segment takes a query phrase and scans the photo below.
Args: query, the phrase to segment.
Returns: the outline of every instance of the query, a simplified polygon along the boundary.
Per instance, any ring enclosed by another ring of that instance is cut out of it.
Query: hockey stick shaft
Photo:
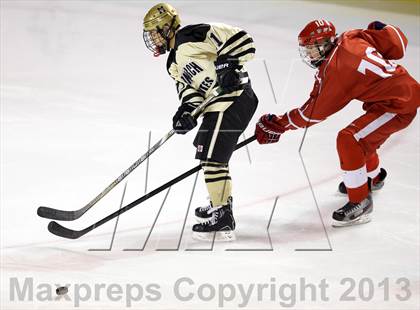
[[[136,161],[127,169],[116,179],[110,184],[99,194],[85,206],[79,210],[71,211],[60,210],[42,206],[38,208],[37,213],[40,217],[51,219],[66,221],[71,221],[79,218],[97,203],[101,199],[123,180],[154,152],[168,140],[175,133],[172,129],[154,145],[143,155]]]
[[[108,193],[116,186],[122,181],[132,172],[143,162],[149,157],[167,141],[174,135],[175,131],[173,129],[167,133],[144,154],[137,160],[110,184],[99,194],[92,200],[86,205],[80,209],[71,211],[60,210],[43,206],[39,207],[37,211],[38,216],[45,218],[64,221],[71,221],[75,220],[79,218],[91,208]],[[221,93],[221,89],[219,88],[214,89],[211,95],[202,102],[191,114],[193,116],[200,114],[206,107],[210,101]]]
[[[97,222],[87,227],[82,230],[78,231],[67,228],[54,221],[51,221],[48,226],[48,230],[52,233],[63,238],[76,239],[82,236],[96,228],[104,224],[118,216],[126,212],[136,206],[152,197],[173,185],[193,174],[201,169],[201,165],[197,165],[197,166],[191,169],[161,186],[116,211]],[[235,151],[236,150],[254,141],[257,137],[253,136],[236,145]]]

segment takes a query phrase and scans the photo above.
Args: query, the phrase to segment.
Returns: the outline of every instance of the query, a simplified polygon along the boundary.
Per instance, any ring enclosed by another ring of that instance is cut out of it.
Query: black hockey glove
[[[215,63],[215,67],[217,78],[217,82],[224,92],[228,93],[237,90],[241,89],[241,82],[239,74],[236,70],[242,68],[239,64],[239,60],[233,56],[227,55],[221,55],[216,59]]]
[[[173,128],[177,134],[184,134],[188,132],[197,126],[197,121],[191,114],[191,113],[194,109],[190,108],[187,104],[182,104],[178,109],[173,118]]]

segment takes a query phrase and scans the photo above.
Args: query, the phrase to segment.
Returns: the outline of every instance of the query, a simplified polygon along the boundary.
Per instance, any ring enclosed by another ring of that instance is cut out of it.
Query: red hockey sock
[[[360,202],[368,196],[369,191],[367,181],[367,175],[365,155],[361,147],[354,137],[353,132],[347,128],[340,131],[337,138],[337,149],[340,160],[341,167],[344,172],[343,178],[347,191],[350,202],[356,203]]]
[[[367,173],[369,178],[373,179],[378,176],[379,172],[380,172],[379,163],[379,158],[376,152],[369,156],[369,157],[366,162]]]
[[[358,203],[365,199],[368,195],[369,194],[369,190],[367,182],[366,183],[359,187],[355,188],[348,188],[347,186],[347,191],[349,199],[350,202],[354,203]]]

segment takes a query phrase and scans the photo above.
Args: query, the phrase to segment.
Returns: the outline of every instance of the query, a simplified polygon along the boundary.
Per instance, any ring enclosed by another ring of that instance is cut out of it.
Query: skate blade
[[[344,222],[334,220],[332,224],[333,227],[337,228],[353,226],[358,225],[365,224],[371,221],[371,218],[369,214],[365,214],[356,219],[349,221]]]
[[[206,233],[200,232],[193,232],[192,236],[194,240],[212,242],[214,238],[215,243],[216,242],[228,242],[236,240],[236,237],[234,231],[220,231],[216,232],[210,232]]]

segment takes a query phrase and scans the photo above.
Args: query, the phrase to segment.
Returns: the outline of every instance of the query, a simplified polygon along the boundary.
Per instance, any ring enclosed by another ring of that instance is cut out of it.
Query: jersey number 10
[[[383,59],[381,55],[377,51],[377,56],[372,53],[376,51],[374,47],[368,47],[365,52],[367,57],[374,62],[368,61],[364,59],[360,62],[358,69],[359,72],[365,75],[367,70],[368,70],[384,78],[390,77],[395,70],[397,65],[387,60]]]

